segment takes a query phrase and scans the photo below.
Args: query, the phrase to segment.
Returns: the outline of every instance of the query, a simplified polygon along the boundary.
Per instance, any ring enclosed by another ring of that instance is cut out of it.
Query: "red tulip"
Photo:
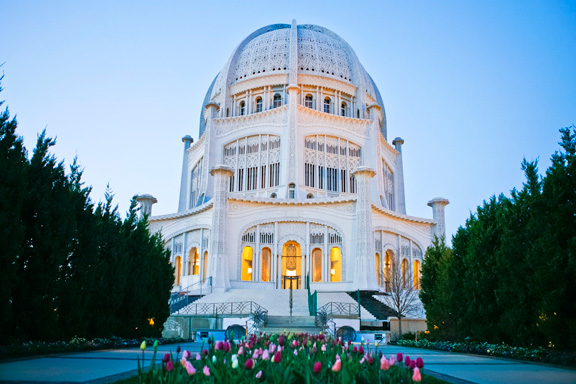
[[[280,363],[282,359],[281,353],[278,350],[274,355],[273,362],[276,363]]]
[[[410,366],[410,361],[412,360],[408,357],[410,356],[406,356],[404,362],[404,363],[406,366]]]
[[[362,345],[358,348],[360,349],[357,351],[361,354],[364,354],[364,349]]]
[[[166,353],[163,359],[163,362],[167,363],[167,362],[171,360],[170,354],[168,353]]]
[[[174,370],[174,366],[172,361],[171,360],[166,363],[166,367],[167,371],[172,371]]]
[[[313,372],[315,373],[319,373],[321,370],[321,362],[317,361],[319,362],[315,362],[313,368]]]
[[[416,367],[419,367],[417,368],[422,369],[424,367],[424,363],[422,358],[420,357],[419,356],[416,360]]]
[[[401,353],[397,353],[396,360],[401,363],[403,360],[403,354]]]
[[[254,364],[252,359],[247,359],[249,360],[246,360],[245,364],[245,368],[249,370],[252,369]]]

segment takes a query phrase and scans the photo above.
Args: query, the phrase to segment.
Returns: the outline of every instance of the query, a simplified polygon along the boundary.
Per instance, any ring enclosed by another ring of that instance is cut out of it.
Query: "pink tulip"
[[[259,379],[259,377],[260,379],[262,375],[262,371],[259,371],[255,376],[255,378]]]
[[[166,364],[166,367],[167,371],[172,371],[174,370],[174,366],[172,361],[168,361]]]
[[[238,355],[242,355],[244,353],[244,349],[243,346],[241,346],[238,351]]]
[[[340,360],[341,359],[340,355],[336,354],[336,360]]]
[[[331,369],[335,372],[339,372],[341,369],[341,360],[336,360],[335,364],[333,365]]]
[[[416,360],[416,367],[419,367],[417,368],[422,369],[424,367],[424,363],[422,358],[420,357],[419,356]]]
[[[294,355],[297,356],[298,354],[298,352],[295,348],[294,353]]]
[[[274,353],[275,349],[276,349],[276,345],[272,343],[271,343],[269,347],[269,353],[272,353],[270,354]]]
[[[385,370],[385,371],[389,369],[390,368],[390,364],[388,360],[384,357],[381,360],[380,370]]]
[[[259,351],[258,350],[254,350],[254,352],[252,356],[253,359],[258,359],[259,355]]]
[[[206,376],[210,376],[210,371],[208,367],[209,366],[204,366],[203,370],[203,374]]]
[[[314,363],[313,369],[313,373],[319,373],[321,370],[321,362],[318,361]]]
[[[274,357],[273,362],[276,363],[280,363],[282,359],[282,357],[280,351],[277,351],[274,355]]]
[[[196,360],[201,360],[201,356],[198,352],[196,355]]]
[[[321,348],[322,351],[325,352],[326,352],[327,348],[326,350],[326,344],[323,344]]]
[[[365,362],[365,357],[362,357],[362,358],[359,363],[362,364]]]
[[[396,362],[395,358],[393,357],[392,356],[389,360],[389,363],[391,366],[395,364]]]
[[[189,359],[191,357],[191,353],[187,350],[184,350],[183,353],[182,357],[185,359]]]
[[[189,376],[193,375],[197,372],[196,371],[193,365],[188,361],[186,361],[186,363],[185,368]]]
[[[246,360],[245,364],[245,368],[249,370],[253,369],[254,363],[252,359],[247,359],[249,360]]]
[[[266,361],[270,360],[270,355],[267,349],[265,350],[264,351],[262,355],[262,359]]]
[[[221,342],[216,343],[215,348],[215,350],[222,350],[224,349],[224,345],[223,342],[219,341]]]
[[[412,378],[413,381],[416,382],[421,382],[422,378],[421,377],[420,370],[417,366],[415,369],[414,367],[414,372]]]

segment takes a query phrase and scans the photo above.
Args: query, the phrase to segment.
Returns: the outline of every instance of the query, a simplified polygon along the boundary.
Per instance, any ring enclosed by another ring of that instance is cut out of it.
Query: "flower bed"
[[[156,342],[150,369],[145,371],[140,360],[138,362],[139,382],[146,383],[216,382],[221,383],[340,383],[407,383],[421,382],[424,363],[421,358],[413,360],[400,354],[388,357],[368,343],[355,346],[334,338],[321,335],[290,334],[288,335],[251,335],[248,340],[235,343],[210,341],[207,349],[202,348],[202,353],[192,353],[178,349],[175,354],[166,354],[160,362],[156,362]],[[141,349],[147,348],[144,342]]]
[[[514,347],[504,343],[496,344],[469,342],[462,343],[443,341],[431,341],[423,339],[418,341],[408,340],[404,340],[398,341],[398,345],[403,346],[430,349],[440,350],[452,352],[459,352],[501,357],[550,363],[569,366],[576,366],[576,352],[563,352],[541,347],[530,348],[524,347]]]
[[[143,340],[129,339],[125,339],[116,337],[106,338],[97,338],[90,340],[80,337],[74,337],[69,342],[61,341],[53,342],[31,341],[0,346],[0,359],[56,353],[75,352],[104,349],[112,349],[132,347],[136,347],[140,345]],[[175,340],[171,339],[159,339],[159,343],[164,344],[182,342],[182,339]],[[144,339],[150,343],[155,339]]]

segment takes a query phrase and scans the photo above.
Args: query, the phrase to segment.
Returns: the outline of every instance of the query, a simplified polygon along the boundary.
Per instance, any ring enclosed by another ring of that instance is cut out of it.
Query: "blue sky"
[[[522,159],[539,160],[541,171],[545,171],[552,153],[558,149],[559,129],[576,123],[576,1],[568,1],[320,1],[218,1],[0,1],[0,63],[5,63],[2,99],[19,120],[19,131],[31,153],[38,133],[46,128],[49,136],[57,137],[56,156],[69,164],[76,155],[85,170],[84,181],[93,187],[92,200],[100,201],[109,182],[122,212],[126,211],[132,194],[149,193],[159,198],[153,214],[173,213],[177,206],[184,134],[197,138],[200,107],[208,86],[242,39],[255,30],[267,24],[292,22],[323,25],[347,40],[381,91],[388,120],[389,143],[398,135],[406,141],[403,148],[407,214],[431,219],[432,213],[426,202],[439,195],[452,201],[446,210],[447,232],[450,237],[476,207],[492,195],[520,188],[524,179],[520,166]]]

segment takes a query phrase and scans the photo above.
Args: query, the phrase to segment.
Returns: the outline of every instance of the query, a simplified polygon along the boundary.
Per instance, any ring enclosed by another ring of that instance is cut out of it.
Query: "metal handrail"
[[[358,316],[359,312],[359,307],[357,303],[332,302],[329,302],[316,310],[323,313],[327,315],[335,316]]]
[[[212,277],[210,276],[204,281],[197,282],[188,286],[184,289],[180,291],[181,296],[169,300],[169,304],[172,305],[176,304],[186,299],[188,293],[195,290],[190,288],[199,285],[200,289],[199,295],[205,295],[212,292]],[[210,288],[203,292],[203,286],[207,286]]]
[[[268,319],[268,311],[258,304],[252,301],[243,301],[239,302],[204,303],[194,303],[187,306],[176,312],[175,315],[201,316],[208,317],[243,315],[250,315],[254,317],[254,321],[261,324],[266,323]]]

